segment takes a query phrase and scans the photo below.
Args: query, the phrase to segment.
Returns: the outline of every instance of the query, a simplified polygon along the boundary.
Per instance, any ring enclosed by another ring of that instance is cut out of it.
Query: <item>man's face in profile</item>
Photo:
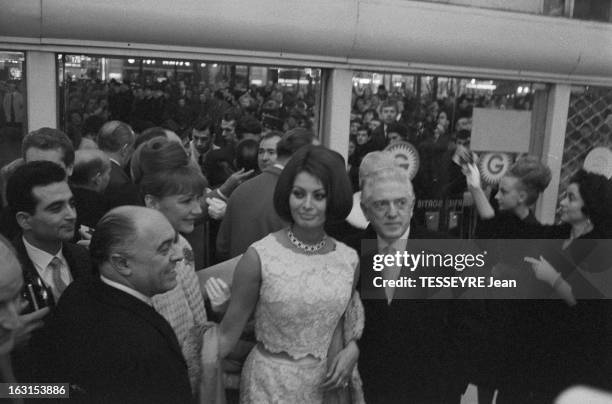
[[[153,296],[173,289],[177,284],[176,263],[184,258],[183,252],[177,247],[178,234],[165,217],[160,212],[152,212],[151,216],[144,219],[140,218],[138,223],[139,233],[130,247],[126,257],[131,273],[131,280],[136,289],[147,296]]]

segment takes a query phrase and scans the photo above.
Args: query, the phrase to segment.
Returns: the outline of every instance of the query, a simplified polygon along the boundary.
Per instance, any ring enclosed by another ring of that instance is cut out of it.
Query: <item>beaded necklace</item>
[[[321,249],[325,246],[328,236],[324,235],[321,241],[315,244],[307,244],[299,240],[294,234],[290,227],[287,232],[289,241],[296,247],[308,253],[312,253],[316,252]]]

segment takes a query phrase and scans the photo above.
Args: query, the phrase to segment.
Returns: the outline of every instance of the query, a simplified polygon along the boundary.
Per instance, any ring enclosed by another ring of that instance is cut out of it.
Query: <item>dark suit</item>
[[[138,186],[134,184],[121,166],[112,161],[111,162],[111,170],[109,183],[104,193],[105,197],[107,198],[111,209],[119,206],[128,205],[133,205],[142,206],[143,203],[140,197]]]
[[[38,336],[37,344],[39,357],[38,380],[66,382],[78,388],[70,392],[72,401],[86,403],[188,403],[192,400],[187,368],[175,335],[167,321],[150,306],[129,294],[104,284],[99,278],[85,280],[79,280],[70,285],[64,294],[48,325]]]
[[[372,146],[372,149],[377,151],[382,150],[390,143],[385,132],[385,125],[386,124],[382,123],[372,132],[370,141]]]
[[[232,194],[228,202],[226,211],[217,238],[217,252],[220,259],[232,258],[245,252],[252,243],[264,237],[270,233],[279,230],[287,225],[277,214],[273,205],[273,193],[282,169],[276,167],[268,167],[262,173],[240,185]]]
[[[377,236],[370,224],[365,231],[344,241],[361,253],[360,267],[361,271],[360,288],[362,292],[365,315],[365,328],[359,344],[360,349],[359,368],[363,381],[365,399],[368,404],[377,403],[458,403],[462,392],[467,384],[460,373],[455,341],[447,324],[453,301],[435,300],[423,300],[428,296],[425,290],[406,288],[396,290],[391,304],[387,303],[384,288],[380,288],[373,292],[371,287],[367,293],[365,284],[372,285],[373,277],[379,274],[372,270],[373,255],[377,253]],[[409,238],[441,238],[440,236],[422,231],[412,224]],[[370,240],[374,249],[370,251],[361,251],[361,240]],[[399,276],[405,276],[404,267]]]
[[[235,157],[235,143],[230,143],[218,149],[212,149],[207,153],[202,166],[202,170],[208,181],[211,187],[217,187],[223,184],[235,170],[233,162]]]
[[[85,225],[94,229],[99,220],[110,210],[110,205],[105,195],[88,189],[76,187],[70,187],[74,197],[75,207],[77,211],[77,219],[76,226],[77,234],[80,224]],[[78,234],[75,235],[78,240]]]
[[[40,296],[44,290],[48,298],[48,303],[52,308],[56,305],[51,290],[45,285],[28,255],[24,244],[21,235],[12,241],[22,268],[24,281],[24,285],[31,285]],[[68,265],[73,280],[90,277],[93,271],[88,252],[86,248],[72,243],[62,243],[62,253]],[[32,380],[32,376],[31,371],[34,361],[31,355],[32,351],[32,340],[28,345],[19,349],[13,350],[12,358],[15,375],[18,381],[28,382]],[[34,308],[28,308],[30,310]]]

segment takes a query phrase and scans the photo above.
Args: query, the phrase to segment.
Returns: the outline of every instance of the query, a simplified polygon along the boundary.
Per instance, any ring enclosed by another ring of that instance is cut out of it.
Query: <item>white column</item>
[[[57,91],[56,76],[55,53],[50,52],[28,51],[26,54],[26,69],[27,101],[28,131],[36,130],[42,127],[47,127],[56,128],[58,123],[57,110]]]
[[[323,112],[320,136],[323,144],[329,148],[338,152],[346,159],[348,152],[350,121],[352,81],[353,74],[352,70],[339,69],[335,69],[330,72],[324,85],[323,106]]]
[[[571,86],[558,84],[552,86],[549,96],[546,122],[546,126],[542,158],[544,163],[548,165],[552,173],[552,180],[547,188],[539,199],[536,208],[536,216],[543,223],[551,223],[554,221],[557,202],[566,130],[568,114]]]

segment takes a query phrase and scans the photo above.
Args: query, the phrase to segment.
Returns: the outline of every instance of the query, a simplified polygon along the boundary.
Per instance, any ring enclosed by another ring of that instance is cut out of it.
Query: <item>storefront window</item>
[[[570,179],[581,168],[604,175],[609,179],[612,178],[612,88],[576,86],[572,88],[570,99],[561,170],[559,192],[559,201],[563,198]]]
[[[20,156],[21,142],[22,137],[27,131],[27,110],[26,93],[25,70],[25,56],[23,52],[0,51],[0,167]]]
[[[415,207],[415,220],[435,231],[449,231],[467,237],[472,230],[468,212],[464,208],[469,201],[463,198],[467,187],[461,169],[454,161],[457,147],[467,147],[477,154],[484,182],[491,192],[512,162],[522,153],[540,153],[546,109],[547,85],[526,82],[493,80],[478,78],[465,78],[356,72],[353,79],[352,113],[349,134],[351,141],[349,170],[356,192],[358,187],[357,173],[361,158],[372,150],[390,149],[414,177],[413,182],[417,199]]]
[[[131,124],[136,132],[151,126],[164,126],[182,135],[190,132],[192,124],[200,117],[207,116],[218,125],[225,114],[230,113],[238,120],[249,117],[256,120],[266,129],[286,130],[300,126],[317,131],[321,70],[308,68],[283,68],[277,67],[228,64],[206,61],[154,58],[111,58],[95,56],[66,54],[58,56],[58,69],[60,77],[60,126],[74,139],[92,135],[88,119],[93,116],[106,120],[120,120]]]
[[[611,21],[612,0],[573,0],[573,11],[572,16],[577,19],[607,22]]]

